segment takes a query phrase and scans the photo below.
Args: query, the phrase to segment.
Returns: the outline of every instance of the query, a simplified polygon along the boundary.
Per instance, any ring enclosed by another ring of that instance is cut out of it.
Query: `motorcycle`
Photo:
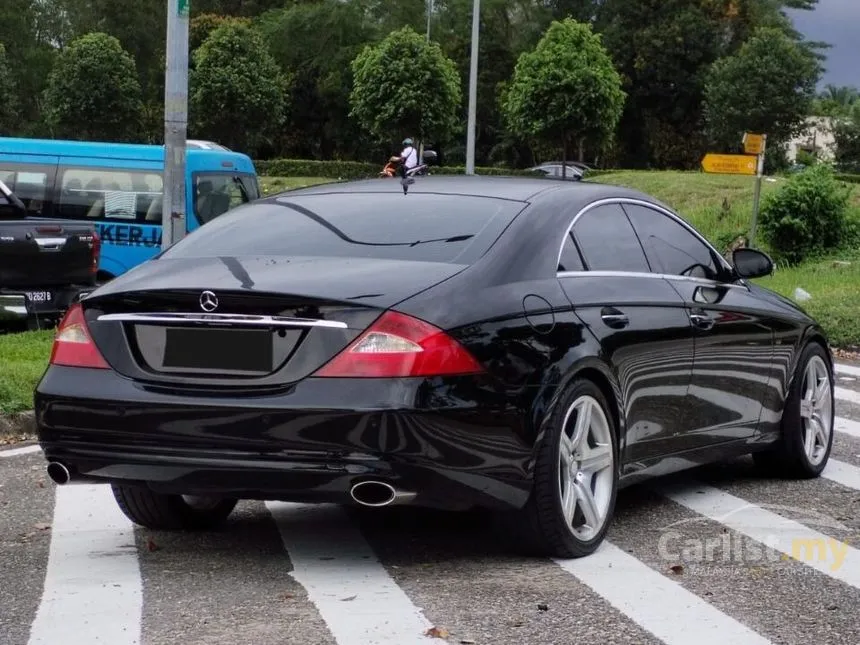
[[[429,175],[429,165],[436,162],[438,157],[436,152],[432,150],[424,150],[421,161],[417,166],[405,172],[407,178],[417,176]],[[399,175],[398,169],[401,162],[400,157],[392,156],[379,173],[380,178],[392,178]]]

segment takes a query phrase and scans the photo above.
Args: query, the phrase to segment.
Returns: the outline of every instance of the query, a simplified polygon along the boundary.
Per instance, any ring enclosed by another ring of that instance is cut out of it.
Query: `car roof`
[[[512,176],[443,175],[417,177],[415,183],[408,187],[408,194],[432,194],[474,196],[537,203],[545,199],[552,201],[563,199],[573,206],[580,202],[584,205],[602,199],[624,197],[643,200],[657,204],[661,203],[648,195],[628,188],[588,181],[574,182],[557,182],[549,179]],[[285,201],[294,196],[353,193],[402,193],[401,182],[396,179],[369,179],[328,183],[291,190],[271,196],[268,200]]]

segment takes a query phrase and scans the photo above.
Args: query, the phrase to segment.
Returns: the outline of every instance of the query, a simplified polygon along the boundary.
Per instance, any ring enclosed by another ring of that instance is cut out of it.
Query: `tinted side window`
[[[196,215],[200,224],[205,224],[231,209],[250,201],[255,198],[249,194],[248,187],[238,175],[204,174],[195,177],[194,207]]]
[[[700,240],[682,225],[657,210],[637,205],[625,204],[625,208],[644,247],[654,271],[670,275],[678,275],[714,279],[718,277],[719,271],[711,250]]]
[[[635,233],[622,208],[616,204],[610,204],[591,209],[581,216],[573,228],[573,232],[590,270],[641,272],[651,272],[644,253]]]
[[[561,253],[558,271],[582,271],[584,267],[578,250],[570,233],[567,233],[565,239]]]

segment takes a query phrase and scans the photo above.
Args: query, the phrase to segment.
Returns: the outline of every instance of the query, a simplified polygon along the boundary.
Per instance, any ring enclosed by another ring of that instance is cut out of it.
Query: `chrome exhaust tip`
[[[66,466],[59,462],[51,462],[46,466],[47,474],[52,481],[59,485],[63,485],[69,482],[71,478],[70,473]]]
[[[384,482],[374,481],[363,481],[352,486],[350,490],[350,495],[353,500],[359,504],[369,507],[381,507],[408,502],[416,496],[414,492],[397,491],[392,485]]]

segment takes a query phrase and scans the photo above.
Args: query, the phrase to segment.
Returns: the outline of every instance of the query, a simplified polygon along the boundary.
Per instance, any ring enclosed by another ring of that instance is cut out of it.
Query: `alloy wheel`
[[[568,529],[581,541],[590,541],[601,531],[609,513],[613,490],[614,453],[610,425],[599,402],[591,396],[584,395],[576,399],[566,413],[559,441],[559,496],[563,517]]]

